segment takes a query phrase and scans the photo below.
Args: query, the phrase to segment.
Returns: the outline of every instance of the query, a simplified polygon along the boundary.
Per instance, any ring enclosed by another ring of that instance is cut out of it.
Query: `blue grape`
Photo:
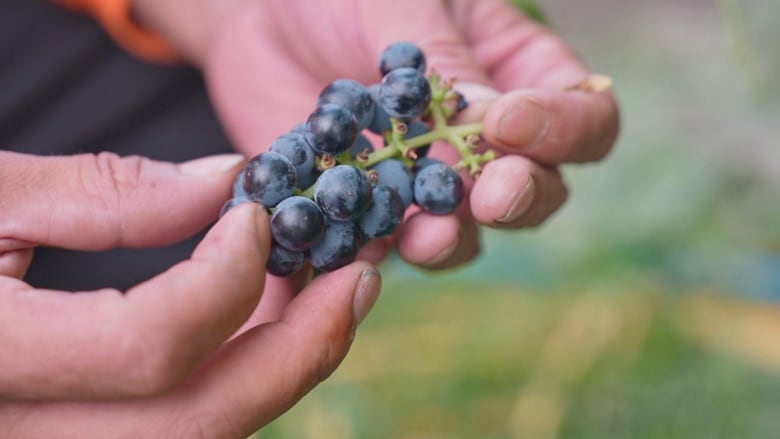
[[[238,205],[245,203],[253,201],[247,197],[249,196],[243,196],[233,197],[224,203],[219,214],[219,218],[220,217],[224,216],[229,210]]]
[[[232,198],[247,198],[249,197],[245,190],[243,186],[246,170],[246,166],[237,174],[233,181],[232,190]]]
[[[381,84],[379,82],[368,87],[370,95],[375,104],[375,111],[371,122],[366,129],[376,134],[382,134],[392,129],[389,116],[382,105],[379,97]]]
[[[353,159],[365,151],[365,152],[370,153],[374,151],[373,145],[371,143],[363,134],[359,134],[353,144],[349,149],[350,155]]]
[[[413,168],[415,175],[422,169],[430,165],[435,164],[444,164],[442,161],[434,158],[426,157],[422,157],[414,162],[414,166]]]
[[[309,251],[309,260],[314,268],[321,271],[332,271],[347,265],[355,260],[363,240],[361,231],[356,223],[351,221],[327,221],[324,234],[319,242],[312,247]]]
[[[288,158],[281,154],[269,151],[256,156],[247,163],[244,171],[243,188],[251,200],[262,204],[271,208],[284,199],[293,195],[296,185],[296,173],[295,168]]]
[[[416,69],[419,73],[424,74],[426,67],[426,60],[424,54],[420,48],[413,43],[404,41],[399,41],[388,46],[383,52],[380,57],[380,64],[379,68],[381,75],[385,75],[391,71],[401,67],[407,67]]]
[[[314,167],[316,154],[315,153],[302,133],[286,133],[276,138],[269,147],[269,151],[279,153],[288,158],[295,168],[297,177],[304,176],[311,173]]]
[[[422,115],[427,108],[431,100],[431,88],[427,79],[416,69],[409,67],[401,67],[391,71],[383,78],[380,88],[380,103],[388,115],[403,120],[410,120]]]
[[[458,207],[464,196],[464,184],[459,174],[450,167],[443,164],[431,164],[421,169],[417,174],[414,181],[414,194],[415,202],[425,211],[433,214],[440,215],[448,214],[452,212]]]
[[[337,79],[324,88],[319,95],[317,102],[317,106],[321,106],[327,103],[337,104],[350,111],[354,114],[357,120],[358,131],[362,130],[368,126],[373,119],[375,105],[370,94],[364,85],[351,79]]]
[[[302,267],[305,260],[305,254],[301,251],[294,251],[287,249],[280,245],[276,241],[272,241],[268,258],[266,264],[266,270],[270,273],[277,276],[284,277],[293,275]]]
[[[322,211],[328,218],[339,221],[345,221],[354,220],[368,208],[370,204],[372,192],[371,184],[366,175],[360,169],[347,165],[338,165],[332,168],[325,170],[314,185],[314,198]]]
[[[420,121],[412,121],[407,124],[407,131],[404,137],[407,139],[421,135],[429,132],[430,130],[427,124]],[[418,158],[421,158],[427,156],[431,146],[430,142],[428,144],[415,148],[415,152]]]
[[[351,111],[339,105],[330,102],[316,108],[307,119],[306,126],[310,145],[318,154],[329,154],[335,156],[347,150],[354,142],[359,132],[356,117]]]
[[[377,184],[373,190],[371,207],[361,215],[357,221],[365,238],[370,239],[390,235],[403,220],[405,209],[403,202],[398,194],[394,189],[382,184]]]
[[[302,251],[311,247],[321,238],[324,231],[324,217],[316,203],[306,197],[294,196],[284,200],[275,208],[270,220],[272,237],[283,247],[293,251]]]
[[[375,164],[372,168],[377,171],[378,175],[377,183],[385,185],[395,190],[402,200],[404,207],[408,207],[413,201],[413,177],[411,172],[407,166],[399,159],[386,159]]]

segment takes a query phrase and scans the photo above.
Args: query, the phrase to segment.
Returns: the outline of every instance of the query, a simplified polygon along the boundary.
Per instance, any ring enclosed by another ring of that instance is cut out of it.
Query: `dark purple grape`
[[[426,64],[426,60],[424,54],[420,48],[413,43],[404,41],[399,41],[388,46],[383,52],[380,57],[380,64],[379,69],[382,76],[393,70],[402,67],[414,68],[422,74],[425,74]]]
[[[332,271],[347,265],[355,260],[363,239],[361,231],[355,222],[347,221],[343,222],[339,221],[326,221],[325,231],[320,241],[315,244],[309,251],[309,260],[314,268],[321,271]]]
[[[414,181],[414,198],[416,203],[425,211],[433,214],[440,215],[448,214],[452,212],[458,207],[464,196],[464,184],[459,174],[452,168],[443,164],[431,164],[421,169],[417,174]]]
[[[332,168],[325,170],[314,185],[314,199],[326,217],[338,221],[347,221],[354,220],[368,208],[371,202],[372,186],[365,173],[354,167],[347,165],[338,165]]]
[[[381,105],[379,96],[381,84],[377,83],[367,87],[375,106],[374,114],[371,122],[368,126],[367,129],[373,133],[381,135],[392,129],[389,116],[382,105]]]
[[[289,250],[296,251],[303,251],[314,245],[321,237],[324,231],[324,217],[316,203],[306,197],[294,196],[284,200],[275,208],[270,220],[272,236],[280,245]]]
[[[232,198],[248,198],[248,194],[246,192],[243,187],[246,169],[246,167],[238,173],[234,179],[232,187]]]
[[[372,203],[368,210],[361,215],[357,221],[365,238],[370,239],[390,235],[403,220],[405,209],[403,202],[398,194],[394,189],[382,184],[378,184],[373,188]]]
[[[460,93],[458,93],[458,98],[456,106],[456,112],[459,112],[465,110],[468,106],[469,104],[464,95]]]
[[[421,135],[429,132],[430,130],[427,124],[420,121],[412,121],[407,124],[407,131],[404,137],[407,139]],[[415,148],[414,150],[418,158],[421,158],[427,156],[431,146],[430,142],[428,144]]]
[[[269,151],[279,153],[288,158],[295,168],[299,181],[301,176],[311,173],[314,166],[316,155],[303,134],[299,133],[286,133],[276,138],[269,147]]]
[[[243,187],[250,199],[271,208],[284,199],[293,195],[296,185],[296,173],[295,168],[288,158],[281,154],[274,152],[265,152],[255,157],[248,162],[245,168],[244,175]]]
[[[416,69],[408,67],[401,67],[391,71],[383,78],[380,88],[380,104],[389,116],[405,120],[410,120],[422,115],[427,108],[431,100],[431,89],[428,80]]]
[[[365,151],[368,153],[370,153],[374,151],[373,145],[371,143],[363,134],[359,134],[353,144],[349,149],[350,155],[353,159]]]
[[[236,197],[234,196],[223,204],[219,216],[220,217],[224,216],[229,210],[238,205],[244,203],[251,202],[253,201],[246,196],[240,196]]]
[[[335,156],[347,150],[354,142],[356,137],[359,132],[356,117],[352,112],[337,104],[328,103],[316,108],[307,119],[306,125],[308,132],[308,139],[312,148],[319,154],[329,154]]]
[[[319,176],[321,175],[321,171],[314,167],[309,173],[305,174],[297,174],[298,181],[297,182],[297,187],[302,190],[306,190],[314,184]]]
[[[444,164],[442,161],[434,158],[426,157],[422,157],[414,162],[414,169],[415,175],[422,169],[430,165],[435,164]]]
[[[331,103],[339,105],[353,113],[357,119],[358,131],[362,130],[368,126],[373,119],[375,105],[370,94],[364,85],[352,79],[337,79],[324,88],[319,95],[317,102],[317,106],[321,106],[327,103]]]
[[[404,207],[408,207],[413,202],[413,177],[409,168],[399,159],[386,159],[375,164],[372,168],[377,171],[378,175],[377,184],[383,184],[395,190],[402,200]]]
[[[282,277],[290,276],[298,271],[302,267],[305,260],[305,254],[301,251],[295,251],[289,250],[279,245],[276,241],[272,241],[269,254],[266,265],[266,270],[271,274]]]

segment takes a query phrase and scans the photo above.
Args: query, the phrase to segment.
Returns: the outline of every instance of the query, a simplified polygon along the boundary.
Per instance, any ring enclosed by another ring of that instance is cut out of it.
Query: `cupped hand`
[[[396,236],[397,251],[408,261],[427,267],[444,268],[464,263],[480,250],[476,223],[504,229],[539,225],[563,204],[568,192],[558,168],[560,164],[603,159],[617,138],[619,121],[616,101],[609,91],[566,90],[589,77],[589,71],[560,37],[526,17],[506,0],[399,0],[395,1],[339,0],[326,2],[223,0],[203,0],[184,17],[175,13],[177,1],[134,0],[140,5],[140,16],[176,43],[183,53],[203,69],[221,120],[238,148],[249,156],[263,152],[272,140],[305,119],[313,111],[317,95],[328,82],[345,76],[369,84],[379,82],[378,62],[381,52],[390,44],[403,39],[420,45],[427,57],[427,65],[447,78],[457,78],[456,88],[464,92],[471,105],[460,120],[484,122],[484,139],[504,156],[488,164],[470,191],[470,204],[456,215],[437,217],[422,212],[411,216]],[[442,147],[431,155],[447,156]],[[208,12],[199,16],[197,8]]]
[[[46,157],[0,152],[0,363],[0,437],[245,437],[282,413],[332,371],[347,352],[356,328],[376,298],[380,278],[370,265],[361,261],[319,278],[302,289],[291,279],[279,279],[263,274],[270,241],[266,211],[249,202],[232,209],[215,224],[188,260],[125,292],[108,289],[76,293],[35,289],[21,280],[37,244],[82,250],[158,246],[186,238],[213,221],[230,191],[233,178],[244,162],[241,156],[214,156],[177,165],[109,154]]]

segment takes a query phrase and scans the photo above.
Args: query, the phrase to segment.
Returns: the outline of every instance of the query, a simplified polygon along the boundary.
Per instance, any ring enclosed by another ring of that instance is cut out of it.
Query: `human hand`
[[[221,119],[238,148],[250,156],[261,152],[279,135],[307,117],[321,88],[334,78],[347,77],[369,84],[379,81],[377,66],[380,52],[391,43],[402,39],[417,43],[426,54],[430,66],[446,77],[457,77],[456,88],[464,93],[471,105],[460,120],[484,122],[484,140],[505,155],[485,166],[483,173],[470,190],[470,204],[454,215],[442,216],[417,213],[408,218],[395,237],[399,254],[409,262],[432,268],[447,268],[469,261],[480,249],[476,223],[501,228],[515,228],[539,225],[563,204],[568,194],[558,167],[565,163],[603,159],[616,139],[619,122],[616,102],[609,92],[563,91],[590,75],[565,42],[503,0],[368,1],[344,0],[317,4],[280,0],[199,2],[182,18],[180,0],[135,0],[141,18],[173,40],[190,59],[202,68]],[[443,148],[430,154],[441,157],[448,154]]]
[[[185,238],[213,221],[230,191],[232,180],[243,164],[241,156],[217,156],[175,165],[133,157],[121,158],[111,154],[46,157],[0,152],[0,413],[0,437],[245,437],[282,413],[332,371],[347,352],[356,327],[375,300],[380,278],[367,262],[358,262],[318,278],[298,293],[294,280],[266,277],[263,270],[270,240],[267,214],[251,202],[230,210],[208,233],[189,259],[124,293],[111,289],[75,293],[35,289],[21,280],[36,244],[95,251],[118,246],[136,247],[157,246]]]

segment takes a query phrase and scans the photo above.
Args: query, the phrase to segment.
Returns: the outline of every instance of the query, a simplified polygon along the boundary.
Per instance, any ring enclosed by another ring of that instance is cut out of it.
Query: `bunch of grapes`
[[[269,209],[273,242],[266,268],[268,272],[280,276],[293,275],[308,260],[317,271],[331,271],[351,263],[362,246],[372,239],[390,235],[402,221],[407,208],[414,204],[424,211],[438,215],[452,213],[464,198],[464,184],[458,170],[466,169],[474,176],[478,174],[481,164],[494,158],[493,151],[478,153],[474,149],[480,143],[481,124],[450,125],[450,118],[468,106],[464,97],[453,89],[454,80],[443,80],[435,71],[426,76],[426,59],[420,48],[410,42],[397,42],[387,47],[379,59],[381,82],[367,86],[351,79],[337,79],[326,86],[318,96],[314,110],[307,119],[273,141],[267,151],[252,158],[235,180],[232,198],[224,205],[222,213],[239,203],[256,201]],[[454,167],[427,156],[432,142],[441,140],[449,143],[459,151],[461,159]],[[382,137],[384,146],[375,151],[366,130]]]

